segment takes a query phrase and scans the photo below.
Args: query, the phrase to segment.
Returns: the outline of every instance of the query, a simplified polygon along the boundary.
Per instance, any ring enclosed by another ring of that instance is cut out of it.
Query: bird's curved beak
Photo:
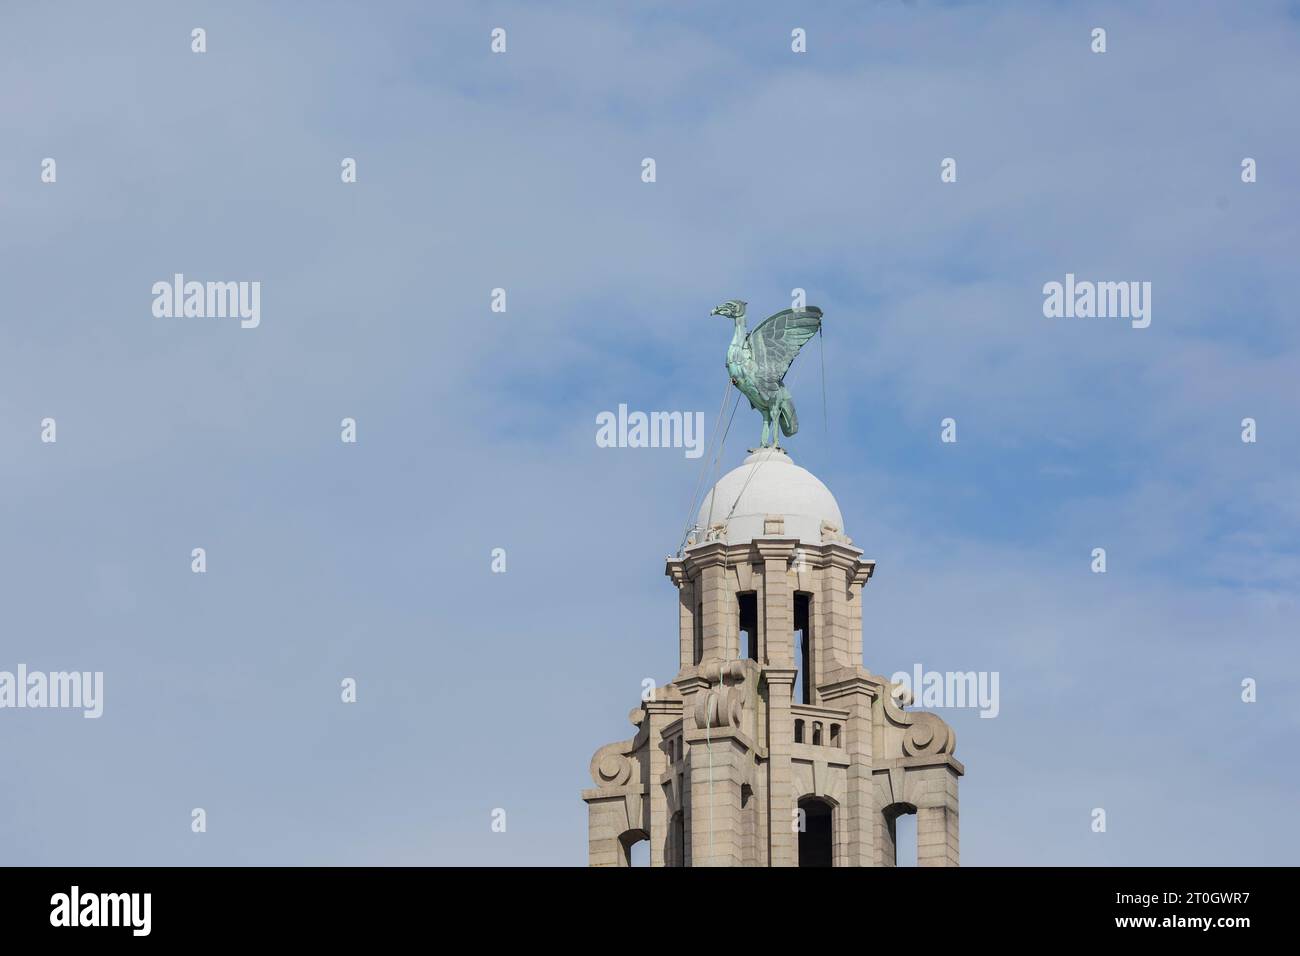
[[[715,307],[715,308],[711,310],[710,315],[716,315],[721,314],[719,308]]]

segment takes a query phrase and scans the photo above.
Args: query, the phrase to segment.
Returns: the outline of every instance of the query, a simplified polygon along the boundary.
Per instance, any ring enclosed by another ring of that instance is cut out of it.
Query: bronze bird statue
[[[779,435],[792,436],[798,432],[798,420],[792,398],[784,383],[784,378],[799,351],[821,328],[822,310],[816,307],[788,309],[771,316],[751,331],[745,328],[745,301],[732,299],[713,309],[711,313],[735,320],[735,332],[727,352],[726,365],[731,381],[763,417],[761,447],[769,447],[769,431],[772,444],[779,448]]]

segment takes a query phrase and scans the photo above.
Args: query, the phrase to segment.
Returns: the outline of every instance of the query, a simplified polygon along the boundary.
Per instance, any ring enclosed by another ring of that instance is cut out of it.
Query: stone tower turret
[[[669,560],[666,569],[680,596],[677,675],[632,713],[634,737],[598,749],[589,766],[596,787],[582,792],[589,809],[589,859],[592,866],[628,866],[632,844],[648,839],[651,866],[892,866],[895,862],[895,819],[916,812],[919,865],[958,866],[958,779],[963,773],[951,728],[934,714],[909,710],[887,680],[863,668],[862,591],[876,568],[844,533],[839,507],[827,487],[778,448],[763,448],[721,479],[707,496],[683,556]]]

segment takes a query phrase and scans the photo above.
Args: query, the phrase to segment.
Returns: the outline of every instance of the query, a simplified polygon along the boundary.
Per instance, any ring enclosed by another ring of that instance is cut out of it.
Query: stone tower
[[[628,866],[632,844],[648,839],[651,866],[894,866],[896,820],[900,814],[916,813],[919,865],[958,866],[958,779],[963,773],[952,729],[936,715],[907,709],[907,699],[896,699],[889,681],[863,668],[862,595],[875,567],[844,533],[839,507],[826,486],[779,449],[764,448],[722,478],[707,496],[683,556],[666,564],[679,598],[679,661],[676,676],[630,714],[634,736],[598,749],[589,765],[595,787],[582,792],[589,809],[589,861],[592,866]]]

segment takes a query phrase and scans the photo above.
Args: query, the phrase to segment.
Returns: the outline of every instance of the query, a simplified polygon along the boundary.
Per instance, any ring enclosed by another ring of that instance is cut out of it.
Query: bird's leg
[[[760,447],[765,448],[768,446],[768,442],[770,419],[770,413],[764,410],[763,415],[763,422],[762,435]]]

